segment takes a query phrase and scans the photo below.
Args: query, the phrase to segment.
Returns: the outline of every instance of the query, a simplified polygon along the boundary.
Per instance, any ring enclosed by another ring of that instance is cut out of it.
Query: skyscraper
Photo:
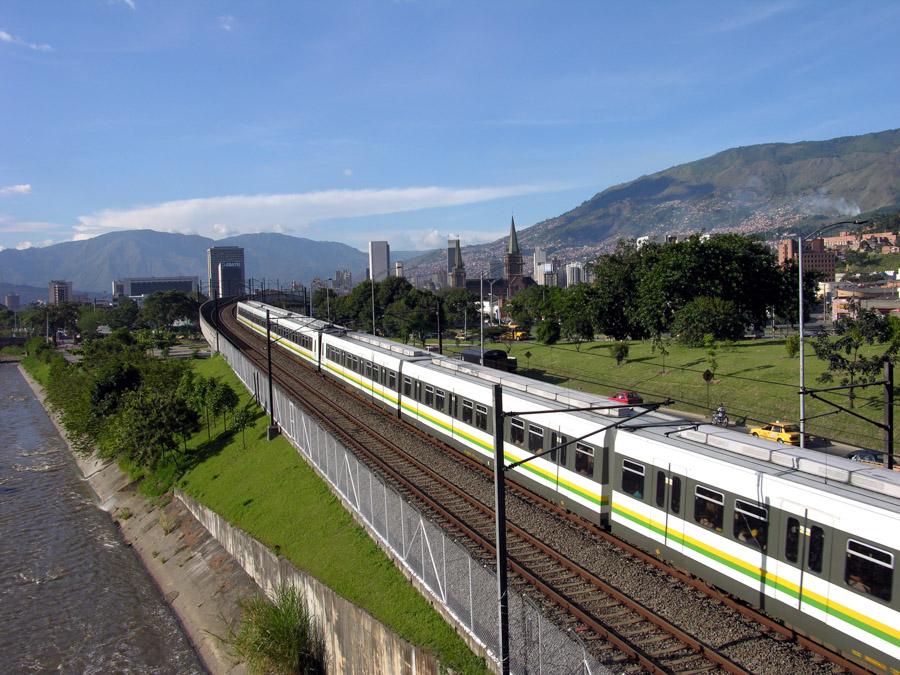
[[[543,276],[544,266],[547,262],[547,258],[546,253],[542,247],[535,247],[533,255],[533,277],[538,285],[543,285]]]
[[[584,267],[583,263],[577,262],[566,264],[566,286],[570,287],[584,282]]]
[[[381,281],[388,277],[390,272],[390,256],[389,245],[387,241],[369,241],[369,270],[370,278],[377,282]]]
[[[5,297],[5,304],[7,308],[11,311],[15,312],[19,310],[20,306],[20,298],[19,294],[13,293],[8,293]]]
[[[395,261],[394,266],[394,276],[398,278],[404,278],[404,270],[402,261]]]
[[[244,248],[235,246],[224,246],[222,247],[212,247],[207,250],[209,297],[229,297],[243,294],[245,282]]]
[[[461,253],[460,240],[456,238],[454,247],[453,266],[448,275],[448,283],[451,288],[465,288],[466,282],[466,273]]]
[[[49,291],[48,304],[52,305],[56,305],[72,301],[73,299],[73,285],[71,281],[55,280],[49,281]]]
[[[454,271],[456,250],[459,245],[459,238],[448,238],[447,247],[447,271],[448,275]]]

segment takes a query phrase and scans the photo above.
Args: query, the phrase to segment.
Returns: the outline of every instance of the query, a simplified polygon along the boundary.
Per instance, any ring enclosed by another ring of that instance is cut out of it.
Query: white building
[[[402,261],[396,261],[394,264],[394,276],[398,278],[404,278],[404,269]]]
[[[577,262],[572,263],[568,263],[565,268],[566,274],[566,286],[570,287],[584,282],[584,267],[583,263]]]
[[[542,247],[536,247],[533,254],[533,278],[538,285],[544,285],[544,267],[547,263],[547,258],[546,253]]]
[[[389,243],[386,241],[369,241],[369,272],[370,278],[377,282],[384,280],[389,276],[391,267],[390,260]]]

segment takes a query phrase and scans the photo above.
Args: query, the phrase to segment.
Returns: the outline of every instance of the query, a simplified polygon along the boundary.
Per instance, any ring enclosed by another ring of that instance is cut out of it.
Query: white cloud
[[[345,168],[342,172],[344,176],[349,177],[353,175],[353,170],[350,168]]]
[[[5,217],[0,220],[0,233],[26,233],[50,230],[60,230],[65,229],[67,227],[56,223],[40,221],[11,221]]]
[[[559,187],[532,185],[478,188],[422,187],[323,191],[287,194],[238,195],[180,200],[125,209],[109,209],[78,217],[79,223],[75,226],[76,238],[85,238],[113,230],[149,228],[162,231],[181,232],[191,231],[215,237],[225,231],[245,233],[276,230],[291,231],[308,228],[311,224],[320,221],[407,212],[421,209],[464,205],[553,190]]]
[[[392,250],[425,250],[442,249],[446,247],[448,238],[459,238],[462,247],[492,242],[508,234],[508,230],[500,229],[494,231],[488,230],[467,230],[452,234],[433,229],[425,229],[421,230],[406,230],[390,233],[390,243]],[[364,245],[365,241],[360,240],[359,244]]]
[[[236,20],[234,16],[230,15],[226,15],[217,17],[217,22],[220,29],[226,32],[230,32],[234,30],[236,24]]]
[[[27,194],[31,192],[31,184],[17,184],[15,185],[6,186],[4,187],[0,187],[0,195],[19,194]]]
[[[50,45],[46,44],[31,43],[20,37],[11,34],[0,29],[0,42],[3,42],[27,48],[31,50],[47,52],[54,50]]]
[[[110,4],[121,4],[126,6],[132,10],[132,11],[136,11],[136,4],[135,0],[108,0]]]
[[[18,250],[23,250],[31,248],[40,248],[48,246],[54,243],[54,240],[50,239],[47,239],[42,241],[36,242],[28,241],[24,241],[19,243],[14,247]]]

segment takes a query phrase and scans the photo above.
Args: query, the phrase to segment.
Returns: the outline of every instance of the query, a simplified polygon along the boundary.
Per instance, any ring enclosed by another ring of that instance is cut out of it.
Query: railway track
[[[707,644],[657,615],[653,610],[615,588],[582,566],[570,560],[519,526],[509,523],[507,532],[509,569],[524,583],[536,590],[559,610],[558,622],[576,631],[598,658],[622,672],[681,673],[717,672],[744,673],[748,671]],[[348,405],[328,396],[292,371],[296,368],[307,368],[288,359],[286,368],[283,355],[273,353],[273,374],[276,380],[293,392],[320,423],[412,499],[422,504],[452,529],[469,540],[488,558],[495,555],[493,507],[471,496],[391,440],[360,421],[359,414]],[[255,335],[249,336],[226,308],[222,323],[223,330],[261,368],[265,368],[265,341]]]

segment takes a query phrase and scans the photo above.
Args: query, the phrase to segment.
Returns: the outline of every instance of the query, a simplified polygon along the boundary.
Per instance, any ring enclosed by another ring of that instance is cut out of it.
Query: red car
[[[634,392],[628,391],[620,391],[613,396],[609,397],[610,400],[621,404],[626,404],[630,405],[643,403],[643,400],[641,396]]]

